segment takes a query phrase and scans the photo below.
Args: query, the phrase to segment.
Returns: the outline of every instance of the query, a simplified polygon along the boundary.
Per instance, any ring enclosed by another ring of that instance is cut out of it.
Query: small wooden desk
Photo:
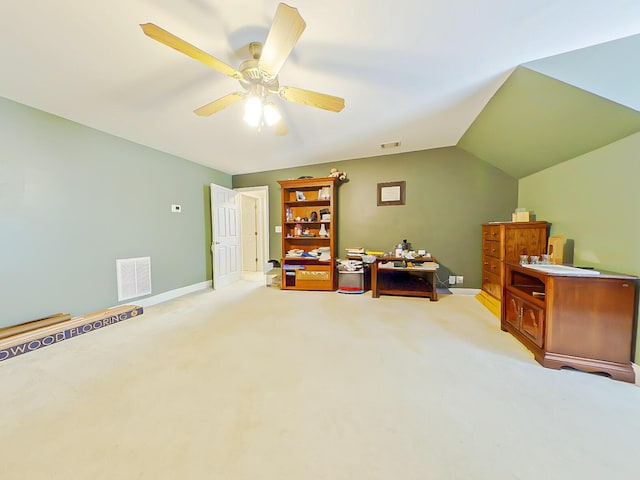
[[[432,301],[438,301],[436,277],[437,265],[435,257],[423,257],[415,259],[409,259],[393,257],[378,257],[371,267],[372,298],[379,298],[380,294],[427,297]],[[391,267],[385,266],[388,262],[403,262],[403,267],[395,266]],[[412,266],[408,266],[411,262]]]

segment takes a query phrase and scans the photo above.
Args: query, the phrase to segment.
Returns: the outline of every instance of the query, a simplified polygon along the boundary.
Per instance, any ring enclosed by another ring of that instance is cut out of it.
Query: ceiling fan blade
[[[225,108],[239,102],[243,100],[245,95],[243,93],[235,92],[218,99],[199,108],[193,112],[200,116],[209,116],[220,111]]]
[[[280,97],[288,101],[302,104],[335,112],[339,112],[345,107],[345,102],[343,98],[333,96],[316,92],[293,87],[286,87],[281,87],[278,93]]]
[[[276,76],[306,27],[306,24],[300,15],[297,9],[289,6],[283,3],[279,3],[275,16],[266,40],[259,61],[259,66],[262,71],[272,77]]]
[[[233,78],[239,79],[242,77],[241,73],[234,68],[218,59],[192,45],[158,26],[152,23],[140,24],[144,33],[151,38],[193,58],[211,67],[220,72]]]

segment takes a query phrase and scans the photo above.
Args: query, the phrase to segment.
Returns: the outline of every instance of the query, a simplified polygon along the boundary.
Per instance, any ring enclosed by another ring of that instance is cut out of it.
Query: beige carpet
[[[225,480],[456,479],[640,479],[640,388],[589,373],[543,369],[515,339],[499,330],[499,322],[471,296],[445,295],[437,303],[415,298],[312,292],[281,291],[243,280],[223,290],[198,293],[149,308],[139,317],[0,363],[0,476],[1,480],[60,479],[221,479]]]

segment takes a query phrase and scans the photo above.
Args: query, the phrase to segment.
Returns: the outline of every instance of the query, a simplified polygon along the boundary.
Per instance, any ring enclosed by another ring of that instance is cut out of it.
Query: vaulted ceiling
[[[308,25],[280,72],[280,83],[344,97],[347,105],[340,114],[276,99],[290,130],[288,136],[277,136],[268,131],[259,133],[243,124],[240,104],[205,118],[194,115],[193,109],[241,88],[236,81],[144,35],[138,24],[152,22],[235,67],[248,57],[248,43],[265,39],[279,2],[256,0],[189,0],[181,2],[157,0],[95,2],[23,0],[3,1],[0,23],[1,96],[129,140],[232,174],[458,145],[517,178],[638,130],[638,34],[640,30],[640,2],[633,0],[536,0],[436,1],[432,0],[292,2]],[[397,149],[383,151],[379,144],[400,141]]]
[[[501,169],[515,178],[520,178],[604,146],[634,133],[640,131],[640,67],[635,60],[640,49],[640,34],[624,39],[529,63],[517,68],[499,89],[458,142],[458,146]]]

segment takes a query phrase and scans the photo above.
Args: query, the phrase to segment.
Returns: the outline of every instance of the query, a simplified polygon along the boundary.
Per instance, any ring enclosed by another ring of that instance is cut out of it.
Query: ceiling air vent
[[[151,290],[150,257],[138,257],[140,258],[120,259],[116,260],[117,276],[118,300],[121,301],[150,294]]]

